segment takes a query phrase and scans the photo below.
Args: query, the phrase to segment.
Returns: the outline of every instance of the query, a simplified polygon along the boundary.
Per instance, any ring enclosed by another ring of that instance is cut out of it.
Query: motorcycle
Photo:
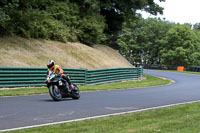
[[[72,97],[72,99],[79,99],[80,97],[80,92],[78,87],[76,87],[78,86],[74,84],[73,83],[74,87],[73,89],[70,89],[68,82],[59,75],[55,74],[53,73],[55,72],[50,72],[50,73],[47,77],[46,84],[47,82],[47,86],[49,90],[49,93],[53,100],[58,101],[62,100],[62,98],[65,98]]]

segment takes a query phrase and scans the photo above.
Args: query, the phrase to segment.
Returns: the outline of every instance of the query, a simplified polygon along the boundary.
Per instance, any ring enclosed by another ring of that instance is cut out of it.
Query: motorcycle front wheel
[[[51,96],[53,100],[58,101],[59,101],[63,98],[62,97],[61,93],[57,85],[53,85],[53,84],[49,86],[49,90],[50,96]]]

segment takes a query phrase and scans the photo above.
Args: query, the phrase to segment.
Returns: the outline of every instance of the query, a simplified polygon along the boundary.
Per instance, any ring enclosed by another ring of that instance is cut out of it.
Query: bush
[[[97,13],[91,13],[93,14],[88,14],[88,15],[83,17],[81,20],[79,29],[80,33],[79,31],[79,37],[80,41],[87,44],[98,43],[100,42],[103,37],[103,33],[105,26],[104,19],[105,18]]]
[[[56,40],[61,41],[80,41],[89,44],[93,43],[97,43],[106,38],[102,35],[105,27],[104,17],[100,15],[99,11],[93,10],[86,12],[82,12],[82,6],[76,3],[71,2],[68,0],[46,0],[42,1],[36,0],[33,1],[17,0],[11,2],[4,0],[5,2],[1,5],[0,1],[0,23],[1,21],[0,27],[1,31],[0,34],[3,35],[6,33],[12,35],[17,35],[28,38],[40,38]],[[10,18],[8,21],[6,17]]]

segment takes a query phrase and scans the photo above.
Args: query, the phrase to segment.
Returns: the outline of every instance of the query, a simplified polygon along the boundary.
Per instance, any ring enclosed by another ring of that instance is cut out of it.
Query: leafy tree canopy
[[[50,39],[64,41],[79,41],[83,42],[87,44],[104,42],[105,43],[111,42],[115,45],[116,36],[119,31],[121,31],[122,23],[128,19],[133,19],[136,15],[136,10],[144,10],[153,14],[162,13],[162,8],[157,5],[153,0],[129,0],[125,1],[115,0],[41,0],[0,0],[0,35],[17,35],[25,37]]]
[[[199,62],[198,61],[200,56],[199,52],[200,48],[200,44],[199,33],[196,32],[190,29],[191,28],[187,25],[178,25],[174,27],[173,27],[167,32],[165,40],[166,43],[163,45],[165,45],[162,51],[162,54],[163,64],[174,66],[182,65],[188,67],[186,66],[191,66],[198,65]]]

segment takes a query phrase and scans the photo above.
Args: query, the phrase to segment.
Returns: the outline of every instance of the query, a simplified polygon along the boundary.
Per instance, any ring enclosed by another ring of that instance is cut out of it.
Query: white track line
[[[142,109],[133,111],[130,111],[118,113],[109,114],[97,116],[83,118],[71,120],[56,122],[43,124],[37,125],[28,126],[15,128],[0,130],[0,132],[9,131],[24,129],[37,127],[46,126],[58,124],[73,122],[86,120],[100,118],[104,117],[113,116],[119,115],[132,113],[137,112],[145,111],[155,109],[169,107],[179,105],[187,104],[191,103],[200,102],[200,100],[196,100],[196,101],[185,102],[181,103],[166,105],[154,107]]]

